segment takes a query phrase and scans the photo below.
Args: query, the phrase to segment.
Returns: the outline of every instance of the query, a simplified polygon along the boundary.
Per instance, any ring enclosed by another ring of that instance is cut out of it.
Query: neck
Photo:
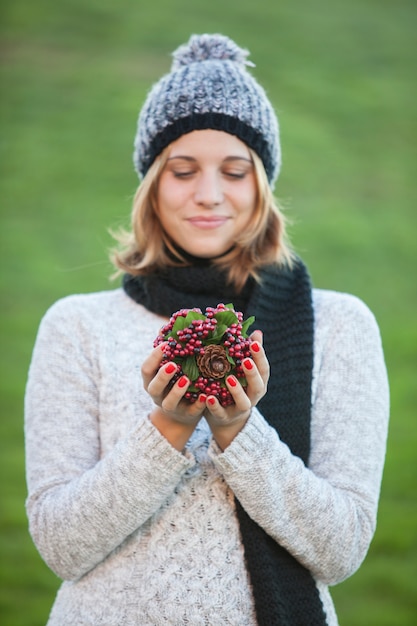
[[[206,257],[196,256],[189,253],[178,245],[171,243],[170,247],[166,247],[166,251],[168,255],[172,260],[176,261],[180,260],[185,261],[188,265],[203,266],[207,266],[211,265],[212,261],[220,259],[227,256],[234,248],[235,246],[233,245],[228,249],[224,252],[218,255],[211,257]]]

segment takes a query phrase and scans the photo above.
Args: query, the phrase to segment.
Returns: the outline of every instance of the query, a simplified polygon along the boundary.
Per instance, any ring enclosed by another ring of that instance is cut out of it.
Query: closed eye
[[[172,173],[175,178],[184,179],[191,177],[195,172],[193,171],[176,171],[172,170]]]
[[[234,180],[239,180],[244,179],[252,170],[251,166],[250,168],[246,167],[242,168],[238,167],[240,168],[225,168],[222,172],[224,177]]]
[[[244,172],[225,172],[224,175],[229,178],[236,179],[244,179],[247,173],[246,171]]]

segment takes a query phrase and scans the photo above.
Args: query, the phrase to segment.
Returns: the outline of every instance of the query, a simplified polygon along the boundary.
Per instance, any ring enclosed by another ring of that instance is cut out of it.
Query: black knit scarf
[[[253,327],[263,331],[265,348],[270,364],[271,372],[267,395],[258,403],[260,411],[291,450],[307,464],[310,450],[311,391],[313,356],[313,328],[314,324],[310,281],[307,270],[301,261],[297,260],[292,270],[269,266],[263,269],[261,285],[249,280],[242,293],[238,294],[227,283],[225,274],[209,263],[179,268],[168,268],[159,274],[145,277],[124,276],[123,286],[129,296],[153,312],[169,317],[175,311],[181,308],[201,307],[202,311],[208,306],[232,302],[237,310],[242,310],[246,316],[255,315],[256,321]],[[268,535],[249,516],[236,498],[236,507],[245,553],[245,558],[252,585],[258,626],[322,626],[326,624],[324,610],[314,581],[309,571]]]

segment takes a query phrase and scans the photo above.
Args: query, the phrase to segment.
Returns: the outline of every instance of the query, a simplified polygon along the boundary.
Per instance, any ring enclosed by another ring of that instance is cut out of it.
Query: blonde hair
[[[162,227],[156,212],[158,183],[168,158],[169,150],[168,145],[155,160],[143,179],[136,192],[133,203],[130,232],[123,229],[111,233],[121,246],[111,251],[111,260],[117,269],[116,276],[124,272],[134,275],[146,275],[166,266],[185,266],[189,264],[177,249]],[[212,261],[221,269],[226,271],[230,282],[239,290],[244,286],[250,275],[259,281],[259,270],[262,266],[273,263],[292,266],[293,253],[287,239],[286,230],[286,221],[282,212],[273,196],[262,161],[254,151],[250,150],[251,157],[254,165],[257,188],[257,202],[251,219],[246,229],[240,235],[231,251]]]

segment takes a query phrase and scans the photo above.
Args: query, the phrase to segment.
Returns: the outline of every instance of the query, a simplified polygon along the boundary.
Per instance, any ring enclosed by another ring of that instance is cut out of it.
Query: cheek
[[[252,213],[255,209],[257,205],[257,198],[258,194],[256,181],[254,176],[249,176],[243,183],[234,189],[235,199],[235,206],[239,208],[241,213]]]
[[[172,212],[179,210],[184,204],[186,192],[183,185],[176,184],[171,179],[167,180],[162,177],[158,188],[156,200],[157,205],[159,208],[160,213],[172,214]]]
[[[178,202],[178,194],[174,190],[170,189],[170,185],[160,185],[157,193],[156,200],[156,212],[158,217],[162,224],[168,223],[175,213]]]
[[[156,214],[163,229],[170,237],[177,241],[182,234],[181,223],[181,215],[182,199],[179,193],[172,190],[172,189],[167,192],[166,188],[163,192],[158,194],[157,201],[157,207]]]
[[[172,230],[175,228],[176,216],[175,211],[171,210],[169,206],[165,205],[159,207],[161,208],[157,211],[157,215],[160,223],[162,227],[168,234],[172,234]]]
[[[237,204],[240,208],[240,215],[246,219],[249,219],[255,211],[257,203],[257,195],[254,191],[252,187],[248,187],[247,189],[243,190],[238,199]]]

